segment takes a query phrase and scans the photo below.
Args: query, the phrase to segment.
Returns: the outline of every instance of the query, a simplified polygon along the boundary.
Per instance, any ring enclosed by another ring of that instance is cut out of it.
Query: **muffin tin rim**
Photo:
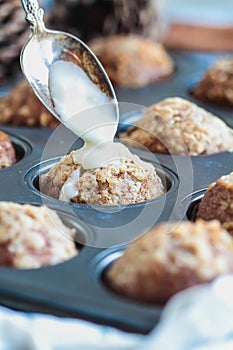
[[[183,199],[180,203],[177,210],[177,213],[176,213],[179,219],[180,218],[182,214],[182,217],[185,210],[185,215],[184,219],[189,221],[191,220],[189,216],[188,215],[188,211],[190,210],[190,206],[194,206],[194,202],[200,202],[204,195],[207,189],[207,187],[202,187],[204,188],[195,191],[191,193],[185,197]]]
[[[109,209],[113,209],[121,207],[124,208],[133,206],[134,207],[140,207],[140,206],[153,204],[153,203],[158,201],[160,198],[169,197],[176,191],[179,186],[180,181],[178,176],[173,170],[162,164],[150,161],[154,166],[156,171],[159,177],[166,181],[167,179],[170,183],[170,187],[167,192],[166,192],[160,196],[153,199],[141,202],[133,203],[125,205],[91,205],[92,208],[98,210],[100,207],[102,211],[105,208]],[[75,203],[62,201],[42,193],[35,187],[34,182],[39,176],[43,171],[41,171],[41,165],[45,171],[49,169],[53,165],[63,157],[53,157],[55,158],[48,159],[33,165],[28,169],[24,176],[23,180],[26,186],[30,188],[36,195],[49,201],[54,203],[61,204],[63,203],[75,208],[89,208],[90,206],[89,204]],[[162,173],[162,177],[158,174]]]
[[[4,171],[12,167],[14,167],[18,165],[20,163],[28,156],[32,153],[32,148],[31,144],[24,138],[25,137],[19,136],[10,131],[7,131],[3,130],[0,126],[0,130],[7,134],[9,137],[16,155],[16,161],[12,164],[11,165],[0,169],[0,171]],[[23,155],[19,157],[17,148],[20,148],[20,151],[22,151]]]

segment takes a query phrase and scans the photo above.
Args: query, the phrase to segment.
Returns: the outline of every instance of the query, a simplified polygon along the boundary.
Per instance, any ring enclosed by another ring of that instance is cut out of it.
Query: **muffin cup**
[[[95,238],[96,240],[94,233],[91,228],[76,217],[65,212],[51,207],[47,208],[51,210],[56,213],[64,225],[68,228],[74,230],[74,236],[67,235],[67,232],[64,232],[62,227],[54,220],[53,216],[51,216],[48,210],[47,213],[50,218],[52,225],[54,225],[58,233],[65,237],[69,240],[73,241],[77,249],[77,255],[66,260],[53,264],[43,265],[39,267],[33,268],[35,267],[25,268],[9,266],[1,266],[0,270],[1,268],[8,269],[23,270],[27,271],[36,269],[45,269],[50,266],[54,267],[53,266],[65,263],[71,259],[77,258],[80,252],[83,247],[88,246],[94,244]],[[32,207],[37,207],[41,205],[34,203],[30,203],[16,202],[22,205],[28,204]],[[8,201],[3,201],[6,203]]]
[[[165,194],[152,200],[128,205],[99,205],[79,204],[58,200],[41,193],[39,187],[39,177],[46,172],[61,159],[59,157],[40,163],[29,169],[24,178],[25,185],[37,196],[41,199],[44,204],[50,206],[52,205],[61,208],[67,212],[75,215],[85,223],[86,223],[95,231],[96,239],[92,246],[99,247],[111,247],[115,245],[125,244],[135,239],[152,226],[164,215],[163,211],[166,203],[173,201],[177,193],[177,189],[179,185],[179,181],[175,173],[169,169],[161,165],[154,163],[155,168],[158,175],[161,179],[166,190]]]
[[[11,133],[12,132],[6,132],[8,135],[15,151],[16,161],[15,163],[10,166],[11,167],[15,165],[15,164],[19,162],[26,157],[31,153],[31,149],[30,145],[27,141],[27,140],[23,138]],[[1,171],[6,169],[9,167],[1,169]],[[4,131],[4,128],[1,128],[2,131]]]

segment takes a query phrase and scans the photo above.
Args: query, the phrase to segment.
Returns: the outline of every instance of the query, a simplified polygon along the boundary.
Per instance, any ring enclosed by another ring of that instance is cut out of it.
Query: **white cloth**
[[[53,316],[36,314],[26,314],[0,307],[0,350],[156,350],[233,350],[233,275],[217,278],[212,284],[195,287],[177,294],[170,301],[164,309],[160,322],[148,336],[126,333],[107,326],[103,326],[80,320],[72,319],[65,319]]]
[[[217,278],[212,284],[195,287],[180,293],[173,297],[164,310],[160,323],[150,335],[144,346],[139,350],[152,350],[156,349],[177,350],[224,350],[233,349],[233,275]]]
[[[133,349],[141,343],[144,337],[140,335],[133,335],[125,333],[110,327],[97,325],[86,321],[70,319],[65,319],[53,316],[36,314],[30,315],[13,311],[0,306],[0,350],[89,350],[123,350]]]

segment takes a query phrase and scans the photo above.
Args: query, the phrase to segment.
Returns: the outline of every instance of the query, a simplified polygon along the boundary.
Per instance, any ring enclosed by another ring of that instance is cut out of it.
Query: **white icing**
[[[71,174],[64,184],[62,188],[60,193],[59,200],[68,201],[70,201],[70,199],[78,195],[78,188],[76,187],[76,183],[80,176],[80,170],[78,169]]]
[[[114,143],[110,141],[103,144],[97,145],[88,145],[80,150],[77,150],[73,155],[73,160],[75,164],[81,163],[84,169],[96,168],[106,166],[121,159],[131,159],[132,155],[127,147],[120,143]]]
[[[86,73],[78,66],[73,63],[64,61],[57,61],[51,65],[49,73],[49,87],[51,96],[57,113],[60,117],[62,122],[77,135],[83,138],[85,142],[91,142],[97,144],[105,141],[112,140],[116,132],[118,121],[118,114],[116,101],[110,98],[100,90],[98,86],[92,82]]]
[[[49,73],[49,87],[51,96],[57,113],[61,117],[61,122],[78,136],[83,138],[85,144],[83,148],[76,151],[73,156],[74,163],[82,165],[84,169],[97,168],[108,164],[119,159],[131,159],[132,155],[126,146],[113,142],[114,136],[116,132],[118,123],[118,110],[117,101],[110,98],[101,91],[97,85],[93,83],[85,72],[78,66],[73,63],[64,61],[57,61],[51,65]],[[59,200],[68,201],[79,193],[76,184],[80,174],[77,169],[66,181],[61,190]]]

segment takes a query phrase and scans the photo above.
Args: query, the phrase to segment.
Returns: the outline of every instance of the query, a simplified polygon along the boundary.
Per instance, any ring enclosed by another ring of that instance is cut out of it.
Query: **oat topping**
[[[27,204],[23,205],[10,202],[0,202],[0,266],[11,266],[17,268],[37,268],[48,265],[60,263],[77,255],[78,253],[73,240],[74,230],[70,229],[63,224],[57,213],[44,206],[34,206]]]
[[[117,292],[137,300],[155,302],[164,302],[171,296],[178,291],[200,283],[204,283],[212,280],[219,275],[232,272],[233,270],[233,241],[231,236],[221,226],[217,220],[207,222],[200,220],[194,223],[190,222],[177,222],[160,224],[142,237],[133,243],[124,251],[122,256],[111,265],[107,273],[106,279],[108,284]]]
[[[226,151],[233,150],[233,132],[221,119],[185,99],[177,97],[165,99],[151,106],[146,109],[142,118],[135,126],[130,127],[128,131],[120,134],[120,138],[127,143],[133,142],[134,147],[146,146],[150,151],[158,153],[167,153],[179,155],[198,155],[209,154]]]
[[[77,194],[70,201],[77,203],[85,203],[101,205],[110,205],[135,203],[153,199],[163,194],[165,190],[161,180],[152,164],[141,161],[138,156],[133,156],[129,159],[118,159],[106,166],[100,168],[84,170],[80,164],[75,164],[73,158],[74,150],[70,155],[63,157],[61,161],[57,164],[46,174],[41,177],[40,182],[40,188],[41,192],[58,199],[64,183],[70,179],[74,171],[80,170],[80,176],[77,180],[75,177],[75,185],[77,189]]]
[[[220,59],[211,67],[207,71],[200,81],[194,89],[192,94],[198,99],[205,102],[209,102],[218,105],[233,106],[233,57],[228,56]]]

